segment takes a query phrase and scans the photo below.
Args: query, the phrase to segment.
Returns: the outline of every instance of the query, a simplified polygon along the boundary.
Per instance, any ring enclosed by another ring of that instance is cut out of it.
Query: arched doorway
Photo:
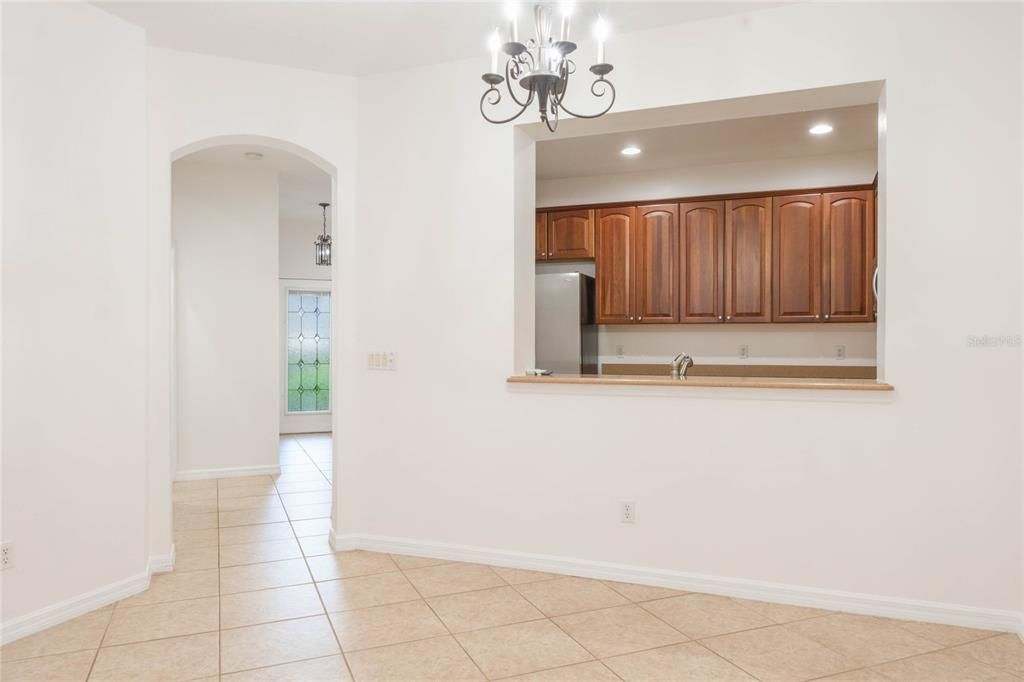
[[[252,497],[248,512],[243,502],[229,520],[242,526],[302,523],[301,537],[322,536],[325,542],[331,526],[333,460],[331,432],[332,388],[337,382],[333,349],[332,268],[314,265],[312,240],[322,230],[320,202],[331,204],[326,217],[329,232],[333,232],[337,174],[332,164],[299,145],[263,136],[218,136],[181,147],[171,155],[172,316],[171,335],[171,455],[174,480],[218,480],[218,488],[232,488],[230,498]],[[316,432],[311,436],[281,435],[282,431]]]

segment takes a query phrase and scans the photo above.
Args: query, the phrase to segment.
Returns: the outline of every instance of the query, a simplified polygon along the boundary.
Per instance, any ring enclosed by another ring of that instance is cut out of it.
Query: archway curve
[[[280,138],[251,134],[233,134],[204,138],[177,148],[171,153],[170,162],[174,162],[189,155],[203,150],[226,145],[244,145],[249,144],[273,148],[293,154],[311,163],[331,176],[336,183],[337,168],[323,157],[306,147]]]

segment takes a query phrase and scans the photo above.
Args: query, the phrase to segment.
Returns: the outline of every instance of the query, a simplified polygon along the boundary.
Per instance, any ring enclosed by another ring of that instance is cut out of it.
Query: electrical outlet
[[[739,353],[739,359],[749,359],[749,345],[744,344],[740,346]]]
[[[846,360],[846,349],[845,345],[835,345],[835,359],[840,360]]]
[[[635,523],[636,515],[636,504],[632,501],[622,501],[620,504],[620,523],[631,524]]]
[[[14,561],[14,548],[13,543],[7,542],[0,545],[0,570],[6,570],[13,567]]]
[[[624,357],[624,349],[623,345],[616,345],[615,349],[616,353],[616,356],[620,358]]]

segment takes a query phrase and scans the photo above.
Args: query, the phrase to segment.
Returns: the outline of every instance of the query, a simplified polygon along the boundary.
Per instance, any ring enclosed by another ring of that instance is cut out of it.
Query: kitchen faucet
[[[672,378],[686,378],[687,371],[693,364],[693,360],[691,356],[684,352],[675,357],[672,362]]]

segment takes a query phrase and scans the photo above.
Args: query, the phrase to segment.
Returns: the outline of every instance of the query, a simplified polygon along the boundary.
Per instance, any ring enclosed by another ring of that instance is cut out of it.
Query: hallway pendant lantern
[[[608,112],[615,102],[615,88],[605,77],[614,69],[605,59],[605,43],[608,33],[608,24],[599,14],[594,29],[594,36],[597,42],[597,59],[588,70],[597,77],[590,85],[590,93],[597,98],[610,96],[604,109],[594,114],[578,114],[567,108],[564,102],[571,76],[576,72],[576,63],[569,57],[578,47],[569,39],[572,2],[563,2],[559,29],[556,37],[549,7],[540,3],[534,7],[535,36],[524,43],[519,41],[517,22],[518,7],[515,3],[509,5],[509,33],[507,42],[503,42],[497,30],[490,36],[491,66],[490,72],[483,74],[482,79],[488,86],[480,101],[480,111],[484,119],[495,124],[507,123],[516,119],[536,101],[538,105],[540,118],[552,133],[557,129],[560,111],[577,118],[597,118]],[[499,106],[503,96],[502,83],[506,84],[504,90],[519,109],[509,117],[496,119],[488,115],[486,108]],[[507,56],[502,75],[497,72],[499,50]],[[520,87],[525,93],[516,93]]]
[[[331,266],[331,237],[327,234],[326,221],[326,209],[331,205],[328,203],[320,203],[319,205],[323,211],[323,232],[315,239],[315,251],[316,265],[323,266]]]

